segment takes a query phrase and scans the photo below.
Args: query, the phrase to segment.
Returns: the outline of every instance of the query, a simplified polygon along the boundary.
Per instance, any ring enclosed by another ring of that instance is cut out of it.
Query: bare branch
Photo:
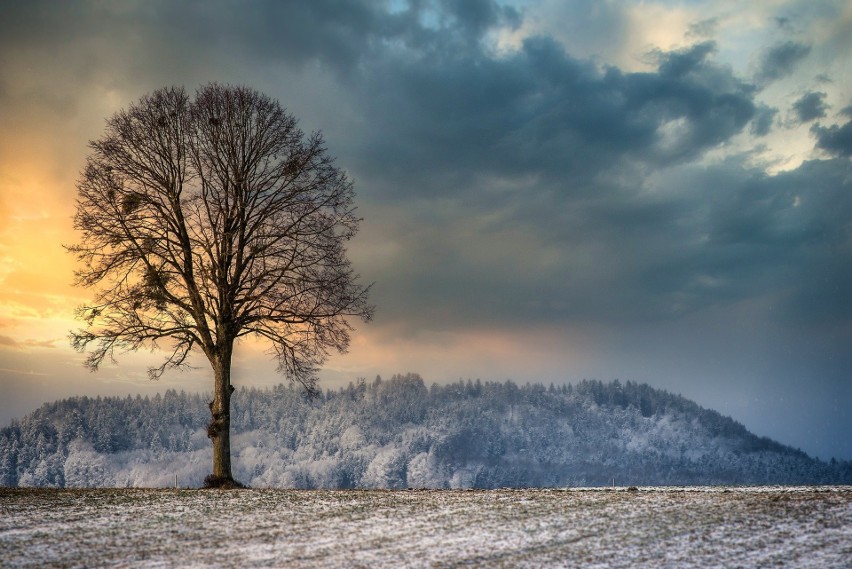
[[[180,88],[159,89],[108,120],[104,136],[90,144],[92,151],[79,181],[75,228],[82,233],[80,243],[66,247],[81,263],[74,282],[94,289],[94,301],[77,312],[87,328],[70,334],[74,348],[89,353],[85,364],[93,369],[122,352],[169,343],[164,362],[149,373],[154,379],[169,369],[185,367],[190,351],[199,346],[215,367],[229,361],[235,340],[250,333],[267,339],[282,373],[311,391],[316,386],[316,372],[331,351],[345,351],[349,345],[350,317],[370,318],[374,308],[366,301],[369,288],[359,285],[345,254],[344,243],[356,233],[360,219],[354,215],[352,183],[328,154],[319,132],[306,136],[278,102],[247,88],[211,84],[199,90],[193,100]]]

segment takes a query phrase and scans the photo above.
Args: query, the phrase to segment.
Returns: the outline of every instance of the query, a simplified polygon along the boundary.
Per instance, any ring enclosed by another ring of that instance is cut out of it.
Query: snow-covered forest
[[[232,400],[232,447],[235,477],[253,487],[338,488],[470,488],[608,485],[733,484],[852,484],[852,462],[822,462],[771,440],[750,434],[741,424],[682,397],[635,383],[584,381],[575,385],[555,386],[471,381],[427,387],[417,374],[364,381],[309,399],[294,387],[280,385],[270,390],[239,389]],[[0,486],[172,486],[199,486],[210,470],[211,450],[205,428],[209,418],[208,397],[170,390],[153,398],[72,398],[50,403],[0,431]]]

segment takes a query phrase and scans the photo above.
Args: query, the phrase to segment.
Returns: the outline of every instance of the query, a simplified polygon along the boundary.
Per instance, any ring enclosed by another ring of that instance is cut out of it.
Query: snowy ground
[[[80,490],[0,489],[0,566],[9,567],[364,567],[796,567],[840,568],[852,566],[852,487],[808,488],[673,488],[465,491],[318,491],[252,490],[236,491],[112,489]]]

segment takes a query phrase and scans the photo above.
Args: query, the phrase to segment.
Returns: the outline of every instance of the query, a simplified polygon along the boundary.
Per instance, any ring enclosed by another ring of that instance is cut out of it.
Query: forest
[[[634,382],[584,380],[576,384],[552,385],[470,381],[428,386],[417,373],[363,380],[311,397],[290,384],[267,389],[240,388],[232,398],[232,441],[234,477],[251,487],[310,488],[467,488],[668,485],[852,484],[852,461],[819,460],[772,440],[752,434],[744,426],[683,397]],[[209,396],[170,390],[152,397],[76,397],[49,403],[0,430],[0,486],[85,487],[199,487],[209,472],[211,449],[206,430]]]

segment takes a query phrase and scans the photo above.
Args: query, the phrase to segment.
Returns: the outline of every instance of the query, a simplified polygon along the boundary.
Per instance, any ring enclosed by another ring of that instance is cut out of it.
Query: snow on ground
[[[12,568],[49,567],[323,567],[784,567],[840,568],[852,566],[852,487],[711,488],[563,489],[464,491],[422,491],[172,490],[106,489],[82,490],[0,489],[0,565]]]

